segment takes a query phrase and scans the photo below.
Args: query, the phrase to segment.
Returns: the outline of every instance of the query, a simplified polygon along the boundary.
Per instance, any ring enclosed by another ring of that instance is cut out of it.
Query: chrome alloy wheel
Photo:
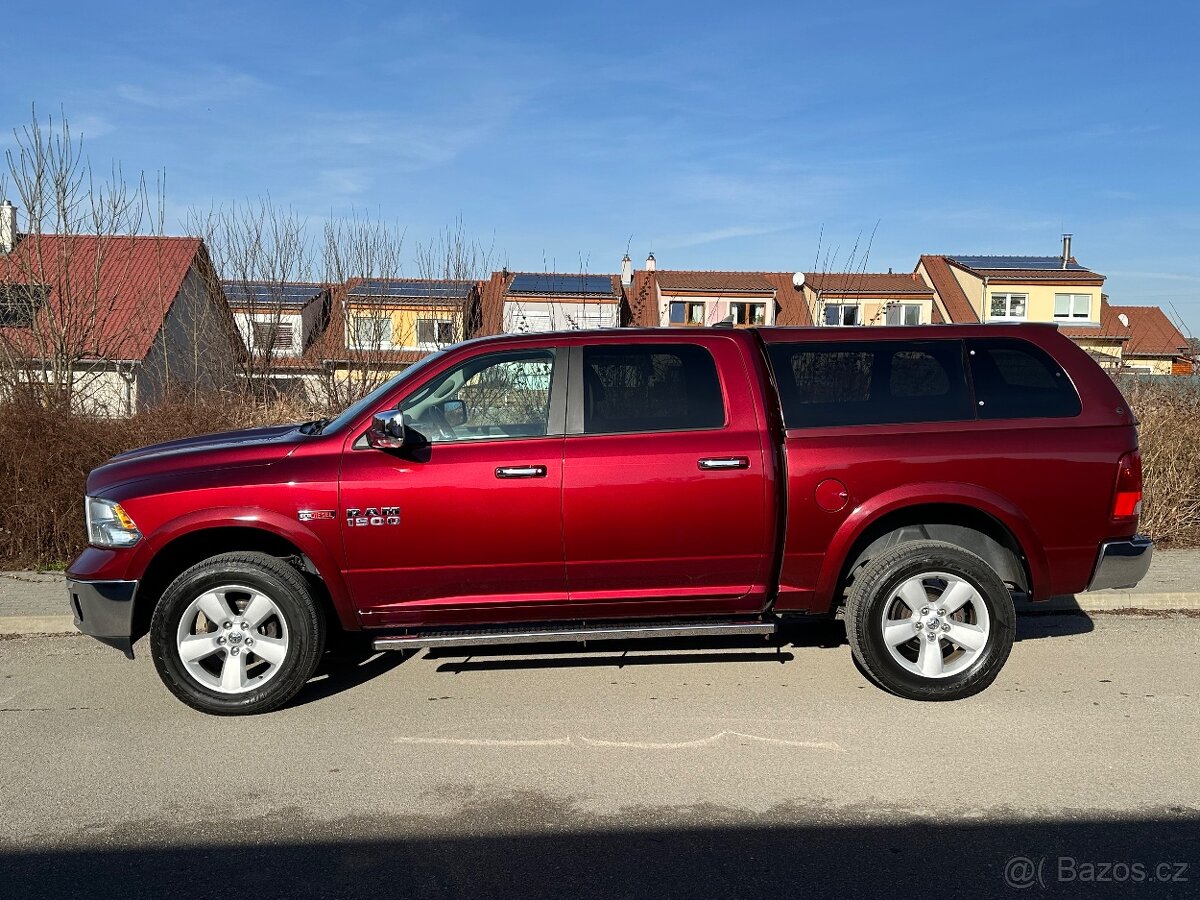
[[[289,638],[287,623],[278,605],[261,591],[241,585],[225,585],[206,591],[191,602],[180,619],[176,636],[177,651],[188,675],[204,687],[222,694],[241,694],[260,687],[276,675],[287,657]]]
[[[893,659],[909,672],[927,678],[946,678],[966,670],[981,654],[987,643],[990,631],[990,621],[986,605],[976,587],[960,577],[941,572],[929,572],[912,577],[901,583],[884,605],[880,626],[884,641]]]

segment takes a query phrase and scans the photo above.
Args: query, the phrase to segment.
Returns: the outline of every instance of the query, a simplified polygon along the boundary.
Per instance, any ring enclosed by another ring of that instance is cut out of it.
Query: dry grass
[[[86,543],[82,506],[87,473],[118,452],[181,437],[259,425],[301,421],[316,417],[316,413],[284,401],[258,403],[218,395],[164,403],[129,419],[104,419],[73,415],[31,404],[0,404],[0,495],[6,499],[0,506],[0,567],[55,567],[69,561]]]

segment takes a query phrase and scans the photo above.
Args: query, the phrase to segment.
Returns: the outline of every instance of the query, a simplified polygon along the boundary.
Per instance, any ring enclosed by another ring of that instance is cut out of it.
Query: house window
[[[454,323],[448,320],[441,320],[419,319],[416,323],[417,340],[418,344],[431,344],[444,345],[454,343],[456,338]]]
[[[860,324],[860,307],[856,304],[826,304],[824,311],[824,324],[828,326],[855,326]]]
[[[735,326],[760,326],[766,324],[766,304],[762,302],[731,302],[730,310]]]
[[[904,325],[913,326],[921,324],[921,306],[917,304],[910,304],[892,303],[887,305],[886,318],[886,324],[890,326],[895,325]]]
[[[535,333],[552,331],[552,317],[548,308],[544,311],[525,309],[516,312],[513,317],[513,321],[516,326],[514,330],[520,333]]]
[[[0,327],[31,327],[37,311],[44,303],[50,290],[43,285],[11,284],[0,284]]]
[[[1055,293],[1054,315],[1055,319],[1076,319],[1091,320],[1091,294],[1063,294]]]
[[[991,298],[989,319],[1022,319],[1026,318],[1026,312],[1028,295],[1012,293],[992,293]]]
[[[700,326],[705,325],[706,315],[706,304],[702,301],[671,301],[669,311],[669,320],[671,325]]]
[[[260,350],[291,351],[294,347],[294,340],[293,324],[289,322],[255,321],[251,323],[253,349]]]
[[[392,320],[387,317],[363,316],[354,316],[352,320],[352,338],[355,347],[361,349],[390,349],[392,341]]]

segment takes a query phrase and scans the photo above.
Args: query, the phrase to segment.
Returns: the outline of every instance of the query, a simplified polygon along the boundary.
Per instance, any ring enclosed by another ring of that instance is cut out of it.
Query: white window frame
[[[989,294],[988,313],[988,320],[1021,321],[1026,320],[1028,315],[1029,297],[1028,293],[1006,292],[994,292]],[[993,312],[994,302],[1000,298],[1004,298],[1005,310],[1004,314],[997,314]],[[1019,315],[1013,315],[1012,308],[1016,300],[1021,300],[1023,312]]]
[[[350,324],[349,345],[351,349],[366,350],[393,350],[393,322],[391,316],[351,313],[349,320]],[[359,340],[359,332],[358,327],[360,322],[371,322],[384,322],[387,326],[378,330],[382,339],[378,341],[363,342]]]
[[[860,303],[825,303],[823,311],[822,324],[827,327],[849,327],[862,326],[862,309]],[[845,322],[845,311],[851,308],[854,312],[854,321],[849,323]],[[839,310],[836,323],[829,323],[829,312],[834,309]]]
[[[888,304],[885,316],[885,324],[890,325],[894,324],[890,320],[895,312],[897,321],[894,325],[922,325],[921,317],[922,307],[920,303],[912,303],[892,302]],[[905,321],[909,312],[915,310],[915,321],[911,322]]]
[[[1091,311],[1093,298],[1091,294],[1063,293],[1054,293],[1054,310],[1053,315],[1055,319],[1071,321],[1081,320],[1087,322],[1094,321]],[[1064,314],[1059,312],[1059,302],[1061,298],[1066,301],[1067,310]],[[1078,310],[1080,300],[1085,305],[1082,314]]]

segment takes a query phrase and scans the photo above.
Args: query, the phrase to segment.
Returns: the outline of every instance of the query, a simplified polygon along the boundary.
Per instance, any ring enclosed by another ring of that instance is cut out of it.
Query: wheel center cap
[[[228,637],[229,643],[235,645],[241,644],[244,638],[243,632],[239,629],[232,629]]]
[[[939,627],[939,620],[937,616],[929,616],[926,622],[927,626],[932,629]]]

